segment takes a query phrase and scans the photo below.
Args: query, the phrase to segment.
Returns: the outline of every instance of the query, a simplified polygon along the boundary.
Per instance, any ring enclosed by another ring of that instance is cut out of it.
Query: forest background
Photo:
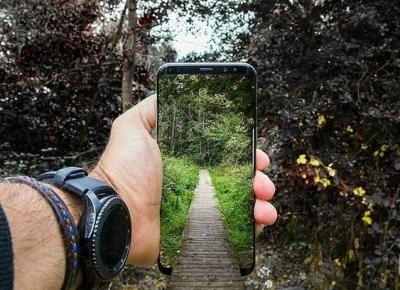
[[[92,163],[103,149],[113,119],[153,90],[155,73],[160,64],[171,61],[246,61],[257,69],[259,80],[259,147],[267,151],[272,159],[272,166],[268,173],[277,185],[277,193],[274,201],[279,213],[278,222],[264,231],[257,246],[258,261],[256,270],[245,282],[249,289],[297,287],[316,289],[399,289],[400,221],[399,175],[400,167],[400,52],[400,8],[397,1],[381,0],[351,1],[315,0],[251,1],[159,0],[147,1],[45,0],[2,0],[0,6],[0,176],[18,173],[34,175],[45,170],[71,164]],[[203,19],[212,28],[213,50],[179,57],[172,45],[173,32],[167,24],[173,14],[185,18],[188,32],[198,33],[195,19]],[[155,270],[147,270],[131,267],[111,285],[111,289],[164,287],[165,279]]]

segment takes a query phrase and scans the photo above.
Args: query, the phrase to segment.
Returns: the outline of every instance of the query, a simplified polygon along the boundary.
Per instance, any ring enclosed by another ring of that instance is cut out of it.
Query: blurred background
[[[257,266],[253,274],[245,279],[247,289],[400,289],[400,50],[400,4],[394,0],[339,1],[335,0],[224,0],[148,0],[2,0],[0,4],[0,177],[17,173],[33,175],[67,165],[92,164],[104,148],[112,120],[122,112],[155,90],[156,71],[162,63],[174,61],[241,61],[250,63],[257,69],[259,80],[259,147],[269,152],[273,164],[267,172],[278,187],[274,201],[279,213],[278,222],[261,233],[257,246]],[[167,280],[155,269],[129,267],[119,279],[105,285],[103,289],[164,289]]]

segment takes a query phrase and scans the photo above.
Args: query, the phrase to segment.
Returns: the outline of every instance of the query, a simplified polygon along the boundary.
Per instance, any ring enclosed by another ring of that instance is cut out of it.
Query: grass
[[[172,266],[180,251],[183,232],[187,221],[189,208],[194,195],[194,191],[197,185],[199,177],[199,167],[194,163],[188,159],[168,157],[163,157],[163,167],[164,173],[163,192],[161,210],[161,261],[163,266]]]
[[[244,268],[250,266],[252,262],[253,240],[253,221],[252,217],[253,207],[252,184],[253,170],[253,165],[246,165],[224,166],[221,165],[217,167],[209,168],[212,180],[220,206],[220,210],[223,215],[227,229],[229,242],[234,254],[239,262],[240,266]]]
[[[208,167],[219,203],[219,208],[224,218],[227,230],[229,242],[233,252],[241,267],[247,267],[252,263],[253,237],[253,229],[252,212],[253,208],[252,185],[252,179],[253,169],[252,165],[247,165],[223,166],[222,165],[215,167]],[[199,176],[199,166],[188,159],[182,158],[164,157],[163,162],[164,172],[163,193],[161,211],[161,261],[164,266],[173,266],[181,248],[183,232],[187,222],[189,209],[194,196],[194,192],[198,182]]]

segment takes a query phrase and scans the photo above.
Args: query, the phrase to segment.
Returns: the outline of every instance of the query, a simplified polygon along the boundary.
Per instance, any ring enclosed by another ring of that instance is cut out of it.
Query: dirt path
[[[218,203],[208,170],[201,170],[199,181],[194,198],[191,205],[188,222],[184,231],[183,244],[180,257],[177,265],[174,269],[169,285],[169,289],[244,289],[238,266],[232,257],[229,247],[223,219],[217,207]]]

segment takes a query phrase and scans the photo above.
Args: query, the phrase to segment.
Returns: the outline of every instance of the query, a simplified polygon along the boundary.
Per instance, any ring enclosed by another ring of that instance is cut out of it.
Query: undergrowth
[[[231,248],[241,267],[245,267],[251,265],[252,260],[253,240],[253,220],[252,215],[253,207],[252,178],[253,170],[252,165],[243,165],[227,166],[219,165],[221,166],[209,168],[209,170],[219,203],[219,208],[224,218]]]
[[[184,228],[187,221],[189,208],[194,195],[194,191],[198,182],[199,176],[199,167],[194,163],[188,159],[168,157],[163,157],[164,180],[163,185],[163,193],[161,211],[161,237],[161,261],[164,266],[169,266],[173,264],[175,258],[179,253]]]

